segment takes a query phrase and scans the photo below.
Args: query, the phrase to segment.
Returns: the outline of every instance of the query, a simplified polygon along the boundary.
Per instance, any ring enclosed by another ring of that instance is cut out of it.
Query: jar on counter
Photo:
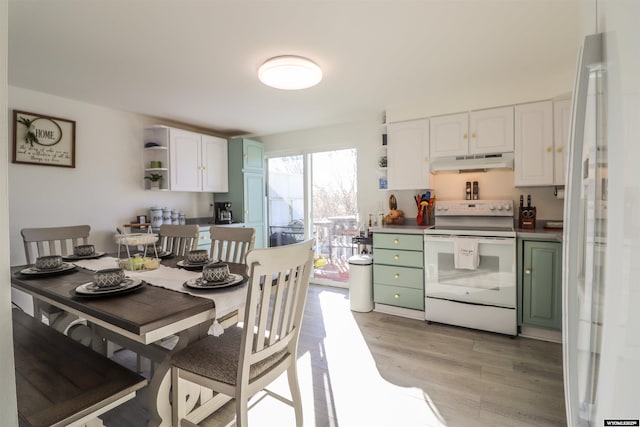
[[[186,214],[185,216],[184,212],[179,212],[179,217],[178,217],[180,226],[181,225],[185,225],[186,223]]]
[[[151,207],[149,210],[149,219],[152,228],[159,228],[163,223],[163,212],[162,208],[156,207]]]

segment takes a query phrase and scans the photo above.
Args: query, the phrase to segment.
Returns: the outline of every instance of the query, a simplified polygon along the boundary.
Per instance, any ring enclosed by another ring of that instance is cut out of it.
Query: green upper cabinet
[[[523,245],[522,286],[522,324],[561,330],[562,324],[562,244],[558,242],[538,241],[533,241],[524,240]]]
[[[264,152],[263,143],[243,138],[234,138],[229,140],[228,148],[229,158],[228,170],[229,178],[229,191],[224,193],[215,192],[214,197],[215,202],[230,202],[234,222],[243,222],[244,226],[256,229],[255,248],[267,247],[265,243],[266,238],[265,225],[266,214],[265,209],[265,198],[266,190],[265,185]]]
[[[243,170],[264,171],[264,148],[263,143],[247,139],[242,139],[243,157]],[[236,143],[234,138],[231,143]]]

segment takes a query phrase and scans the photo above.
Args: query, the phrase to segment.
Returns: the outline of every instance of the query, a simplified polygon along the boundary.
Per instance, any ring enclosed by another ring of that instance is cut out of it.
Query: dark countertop
[[[545,223],[550,220],[537,220],[535,229],[528,229],[516,228],[516,234],[518,238],[527,239],[545,240],[563,242],[563,229],[552,229],[544,227]]]
[[[210,217],[201,217],[199,218],[190,218],[186,219],[186,224],[196,224],[200,226],[200,231],[207,231],[211,225],[223,226],[240,226],[243,224],[235,222],[231,224],[215,224],[214,219]]]

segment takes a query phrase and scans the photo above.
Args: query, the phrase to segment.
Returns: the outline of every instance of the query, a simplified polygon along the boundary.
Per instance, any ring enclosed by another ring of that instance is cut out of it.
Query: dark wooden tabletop
[[[13,337],[15,357],[16,381],[20,425],[37,426],[66,425],[114,401],[132,393],[146,385],[146,379],[50,328],[18,310],[13,310]]]
[[[37,296],[43,297],[123,329],[138,336],[199,314],[211,311],[211,320],[215,313],[215,305],[212,299],[195,296],[165,288],[147,285],[135,291],[101,298],[86,298],[73,295],[75,288],[93,280],[93,272],[79,267],[67,273],[43,277],[31,277],[19,272],[28,266],[11,267],[12,285]],[[230,264],[230,271],[245,275],[245,265]],[[174,267],[181,258],[176,257],[162,261],[163,265]]]

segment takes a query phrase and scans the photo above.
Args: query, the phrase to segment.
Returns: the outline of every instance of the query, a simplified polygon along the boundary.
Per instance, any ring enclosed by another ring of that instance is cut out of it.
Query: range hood
[[[502,153],[500,154],[481,155],[469,156],[462,156],[438,158],[432,160],[430,166],[431,172],[460,171],[498,169],[513,169],[514,159],[513,153]]]

